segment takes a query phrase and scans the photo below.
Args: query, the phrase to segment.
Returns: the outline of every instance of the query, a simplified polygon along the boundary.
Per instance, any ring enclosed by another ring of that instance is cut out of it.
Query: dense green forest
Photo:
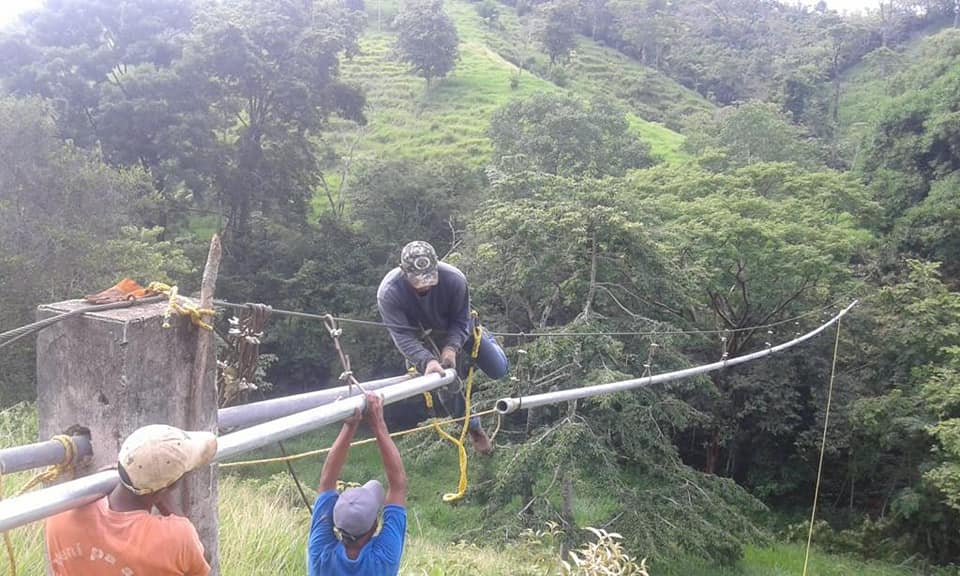
[[[509,381],[481,381],[477,401],[599,383],[688,367],[756,351],[806,332],[858,297],[860,304],[842,324],[815,539],[823,549],[894,562],[923,574],[960,563],[960,34],[955,0],[878,0],[875,10],[857,16],[765,0],[361,0],[48,0],[0,33],[0,330],[28,323],[39,303],[83,296],[129,276],[195,290],[209,237],[219,231],[225,246],[218,292],[223,299],[376,321],[376,287],[407,241],[425,239],[469,277],[473,302],[488,329],[501,334],[513,367]],[[827,335],[780,355],[699,378],[513,415],[503,421],[495,467],[469,493],[485,537],[556,521],[573,542],[587,523],[619,532],[633,555],[658,559],[698,557],[713,565],[736,563],[749,545],[800,537],[813,495],[835,341]],[[341,370],[322,323],[274,318],[268,326],[259,386],[270,394],[327,387]],[[350,326],[342,336],[360,380],[401,373],[404,364],[382,327]],[[33,344],[26,339],[0,351],[0,408],[34,400]]]

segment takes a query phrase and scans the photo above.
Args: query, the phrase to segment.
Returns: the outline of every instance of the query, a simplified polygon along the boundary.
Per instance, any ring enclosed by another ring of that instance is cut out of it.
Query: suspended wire
[[[47,327],[72,317],[93,312],[97,312],[130,307],[136,305],[158,302],[165,300],[166,296],[158,296],[97,305],[93,305],[69,311],[1,333],[0,334],[0,348],[3,348],[27,336],[35,333]]]
[[[283,316],[312,319],[323,321],[330,319],[345,323],[383,327],[391,329],[417,331],[420,329],[406,325],[400,325],[374,321],[354,319],[335,316],[328,314],[317,314],[287,310],[271,308],[272,314]],[[223,300],[214,300],[214,305],[240,310],[245,309],[252,304],[239,304]]]
[[[544,337],[653,336],[723,334],[769,329],[798,321],[836,307],[839,300],[826,306],[775,322],[747,327],[706,330],[620,331],[568,331],[546,332],[511,332],[489,331],[490,335],[504,337]],[[0,349],[8,346],[25,337],[71,317],[93,312],[98,312],[163,301],[164,295],[125,301],[84,307],[0,333]],[[420,331],[419,327],[343,317],[271,308],[272,313],[283,316],[325,321],[331,319],[344,323],[385,328],[393,330]],[[238,310],[248,309],[254,304],[239,304],[223,300],[214,300],[215,305]]]
[[[608,336],[650,336],[719,334],[747,332],[772,328],[796,322],[803,319],[829,311],[847,298],[844,297],[820,308],[806,312],[790,318],[770,323],[738,328],[682,330],[642,331],[569,331],[547,332],[510,332],[488,331],[492,336],[509,337],[585,337]],[[272,308],[272,313],[282,316],[295,317],[325,321],[331,318],[339,322],[415,332],[420,332],[421,328],[412,326],[334,316],[327,314],[317,314]],[[223,300],[214,300],[215,305],[240,310],[245,309],[252,304],[239,304]]]

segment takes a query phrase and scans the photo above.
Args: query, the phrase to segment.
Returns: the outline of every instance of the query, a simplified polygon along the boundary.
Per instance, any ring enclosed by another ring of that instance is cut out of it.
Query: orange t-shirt
[[[208,576],[210,568],[203,555],[204,550],[196,530],[187,518],[175,516],[157,516],[144,511],[116,512],[109,508],[108,499],[104,497],[94,502],[49,518],[45,526],[48,559],[54,576]]]

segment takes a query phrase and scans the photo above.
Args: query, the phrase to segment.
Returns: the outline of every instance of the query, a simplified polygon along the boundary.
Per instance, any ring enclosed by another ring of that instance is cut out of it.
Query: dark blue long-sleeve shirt
[[[430,360],[435,359],[435,355],[418,339],[420,329],[442,332],[435,341],[439,349],[449,346],[459,351],[469,336],[470,316],[470,306],[468,288],[465,275],[455,267],[439,262],[438,267],[438,284],[423,296],[419,296],[400,268],[395,268],[384,277],[380,284],[377,297],[380,314],[384,322],[392,325],[409,326],[411,329],[389,328],[392,339],[399,350],[422,373]]]

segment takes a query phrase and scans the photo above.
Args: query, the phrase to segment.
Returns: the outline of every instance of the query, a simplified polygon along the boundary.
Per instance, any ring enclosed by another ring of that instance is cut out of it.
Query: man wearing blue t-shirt
[[[392,576],[398,573],[404,544],[406,525],[406,476],[399,452],[390,435],[383,417],[383,401],[379,395],[367,393],[365,419],[376,437],[388,484],[386,495],[379,481],[371,480],[361,487],[349,488],[338,495],[336,485],[361,418],[359,410],[344,422],[340,432],[328,454],[323,467],[308,540],[308,576],[334,576],[347,575],[370,576]],[[382,508],[382,525],[378,534],[374,534]]]

